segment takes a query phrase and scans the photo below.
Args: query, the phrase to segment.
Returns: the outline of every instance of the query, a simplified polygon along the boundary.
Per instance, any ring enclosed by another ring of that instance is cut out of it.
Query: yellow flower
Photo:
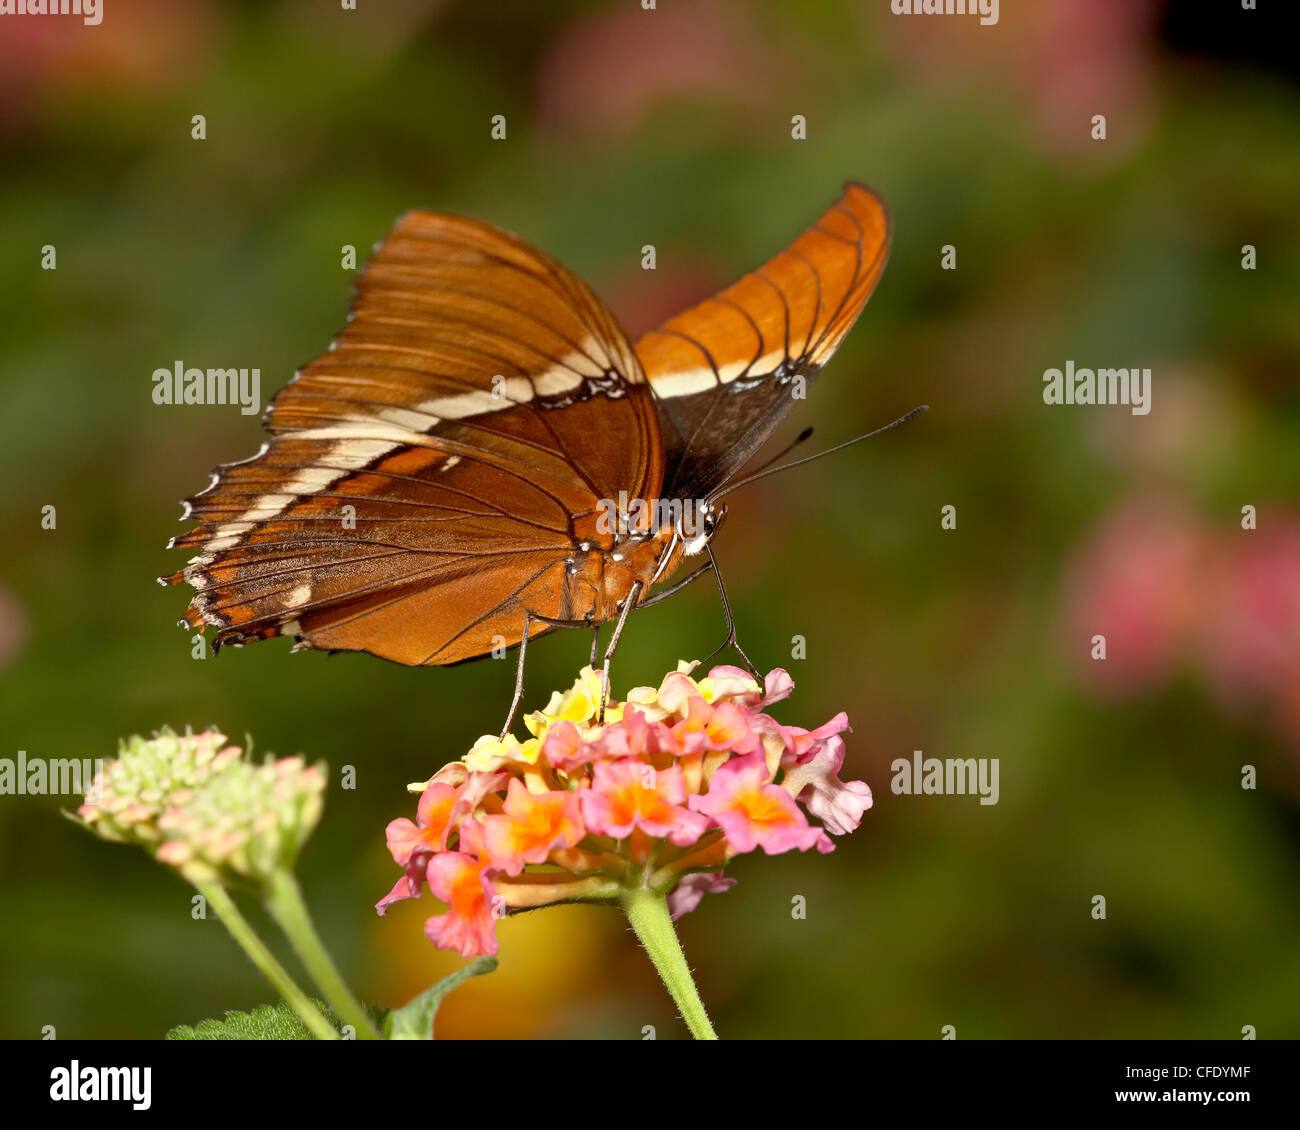
[[[602,673],[593,670],[589,665],[583,668],[573,686],[566,692],[553,692],[546,707],[525,716],[524,723],[529,731],[539,742],[544,740],[549,726],[558,721],[570,721],[585,728],[599,717],[603,686]],[[606,724],[622,721],[622,709],[620,705],[608,702],[604,716]]]
[[[480,736],[462,762],[470,772],[491,772],[510,764],[536,764],[542,744],[536,736],[521,742],[512,734],[507,734],[503,741],[493,734]]]

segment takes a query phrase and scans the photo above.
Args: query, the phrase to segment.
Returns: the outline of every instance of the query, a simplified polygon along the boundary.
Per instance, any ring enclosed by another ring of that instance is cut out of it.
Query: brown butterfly
[[[408,665],[447,665],[521,644],[517,704],[526,642],[557,627],[595,627],[618,618],[608,657],[630,609],[660,599],[714,566],[709,542],[726,513],[716,500],[791,408],[794,396],[823,367],[851,328],[881,275],[890,245],[890,219],[881,199],[852,181],[816,224],[761,268],[650,332],[633,346],[595,293],[563,265],[511,233],[474,220],[414,210],[400,219],[359,277],[347,327],[275,397],[264,423],[273,438],[252,458],[218,468],[207,488],[186,502],[186,516],[200,523],[170,545],[198,551],[186,567],[161,581],[196,589],[181,626],[217,629],[216,646],[289,635],[298,647],[363,651]],[[671,589],[648,595],[689,557],[704,552],[710,562]]]

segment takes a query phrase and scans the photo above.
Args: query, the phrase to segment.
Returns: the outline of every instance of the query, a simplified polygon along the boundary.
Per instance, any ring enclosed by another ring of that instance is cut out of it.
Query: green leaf
[[[193,1026],[179,1026],[168,1031],[165,1038],[169,1040],[310,1040],[315,1037],[286,1002],[280,1001],[274,1004],[262,1005],[249,1012],[228,1011],[222,1019],[206,1019]],[[337,1015],[324,1002],[314,1001],[316,1006],[336,1030],[342,1033],[344,1027]],[[385,1010],[379,1006],[372,1006],[368,1011],[377,1026],[384,1020]]]
[[[392,1040],[428,1040],[433,1038],[434,1019],[443,997],[471,977],[489,973],[497,968],[496,958],[480,957],[425,990],[402,1008],[390,1011],[385,1020],[383,1030],[384,1038]]]

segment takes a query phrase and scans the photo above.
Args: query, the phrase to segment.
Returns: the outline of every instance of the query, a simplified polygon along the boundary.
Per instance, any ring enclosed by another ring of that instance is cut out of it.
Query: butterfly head
[[[700,505],[694,520],[687,529],[679,522],[677,531],[681,539],[684,555],[693,556],[702,552],[723,524],[727,513],[726,504],[718,505],[706,502]]]

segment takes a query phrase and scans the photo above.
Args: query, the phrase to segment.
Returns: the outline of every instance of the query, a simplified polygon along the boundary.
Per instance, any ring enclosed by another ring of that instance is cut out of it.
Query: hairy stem
[[[296,952],[318,986],[322,994],[342,1020],[353,1028],[357,1039],[380,1039],[379,1035],[362,1007],[343,980],[317,933],[303,901],[298,883],[291,873],[278,869],[271,876],[265,887],[267,908],[288,937]]]
[[[236,907],[225,888],[214,880],[196,881],[197,888],[217,914],[229,932],[255,965],[267,978],[316,1038],[324,1040],[336,1040],[340,1037],[331,1024],[268,949]]]
[[[620,900],[629,921],[677,1006],[694,1039],[717,1039],[687,965],[668,910],[666,896],[641,888],[625,891]]]

